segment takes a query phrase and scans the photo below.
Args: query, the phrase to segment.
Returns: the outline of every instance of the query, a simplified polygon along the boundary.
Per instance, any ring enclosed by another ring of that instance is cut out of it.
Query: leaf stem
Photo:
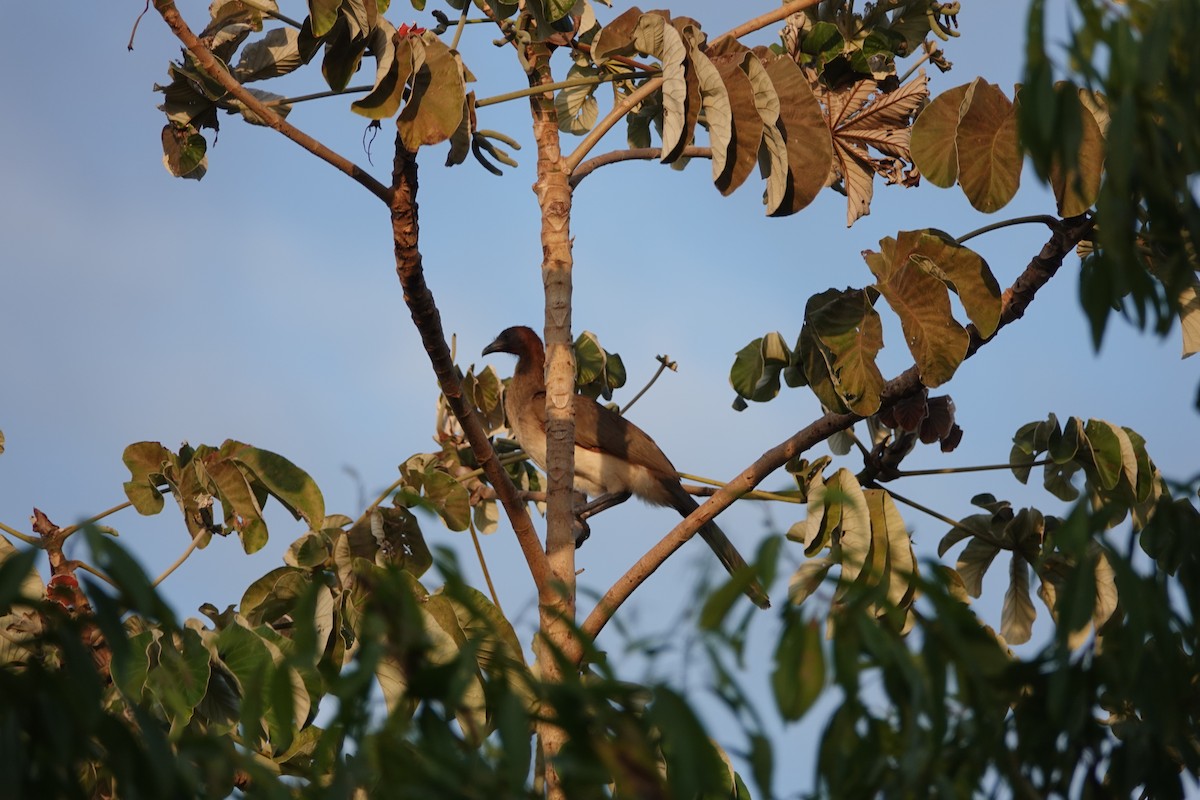
[[[202,538],[209,535],[208,531],[201,531],[192,540],[177,560],[152,582],[152,586],[156,587],[160,584],[184,563],[194,550],[196,549]]]
[[[964,473],[999,470],[1009,470],[1017,467],[1026,466],[1030,467],[1043,466],[1054,462],[1052,458],[1031,461],[1027,464],[1011,464],[1007,463],[1001,464],[960,467],[952,467],[935,469],[903,470],[896,471],[897,477],[907,477]]]
[[[670,360],[669,356],[665,355],[660,355],[655,358],[659,363],[659,367],[647,384],[639,391],[635,395],[621,410],[622,416],[626,414],[631,407],[649,390],[661,375],[665,369],[669,368],[673,371],[677,371],[677,363]]]
[[[955,240],[960,244],[985,233],[1011,226],[1026,224],[1043,224],[1054,230],[1059,224],[1061,220],[1051,215],[1031,215],[1004,220],[986,225],[960,236]]]
[[[481,99],[475,103],[476,108],[487,106],[544,93],[550,91],[581,86],[596,85],[620,79],[630,79],[648,77],[658,74],[657,72],[629,73],[578,77],[567,80],[543,84]]]
[[[342,90],[330,90],[292,97],[282,98],[264,103],[268,107],[274,107],[286,105],[291,105],[312,100],[347,94],[367,92],[374,88],[372,85],[364,85],[360,86],[348,87]]]
[[[973,533],[977,533],[972,529],[967,528],[959,521],[942,514],[917,502],[896,493],[890,488],[885,488],[877,486],[873,488],[881,488],[889,494],[894,500],[926,514],[957,529],[969,530]]]
[[[132,506],[131,501],[126,501],[80,522],[72,525],[69,525],[62,529],[62,535],[64,540],[82,528],[91,525],[108,516]]]
[[[646,147],[611,151],[595,157],[580,164],[571,174],[570,183],[574,189],[585,177],[600,167],[610,164],[630,160],[650,160],[659,159],[662,154],[661,148],[653,147]],[[712,158],[711,147],[689,145],[683,148],[681,158]]]
[[[767,500],[794,503],[800,504],[804,502],[796,495],[771,492],[757,490],[753,490],[739,496],[739,499],[762,500]],[[726,484],[718,480],[680,472],[679,477],[717,488],[723,488]]]
[[[22,532],[3,523],[0,523],[0,530],[13,536],[26,544],[36,547],[41,547],[41,540],[37,537],[30,536]]]
[[[88,564],[81,561],[74,561],[74,567],[83,570],[107,583],[114,588],[119,588],[113,580],[102,572]]]
[[[913,73],[930,58],[932,53],[929,48],[923,48],[924,52],[922,56],[910,66],[902,76],[898,79],[898,83],[902,85],[906,83]]]
[[[480,566],[491,596],[492,601],[502,615],[504,614],[484,555],[481,546],[476,528],[473,521],[469,524],[469,529]]]
[[[458,46],[466,24],[468,11],[471,7],[469,3],[464,3],[450,46],[450,50],[457,50]]]

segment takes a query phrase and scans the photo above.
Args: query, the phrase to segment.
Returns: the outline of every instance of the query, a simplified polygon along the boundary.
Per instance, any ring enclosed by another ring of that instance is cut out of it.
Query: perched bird
[[[590,514],[623,501],[633,494],[653,505],[672,507],[685,517],[698,508],[698,504],[683,488],[673,465],[648,434],[623,417],[585,396],[575,394],[575,489],[596,499],[586,507]],[[517,366],[505,393],[504,404],[510,430],[517,441],[536,464],[545,470],[547,446],[545,407],[545,353],[542,341],[532,329],[522,326],[507,328],[483,350],[483,355],[501,352],[517,355]],[[711,521],[698,530],[731,575],[748,567],[745,560],[717,525]],[[769,600],[765,590],[756,578],[746,589],[746,593],[759,607],[768,608]]]

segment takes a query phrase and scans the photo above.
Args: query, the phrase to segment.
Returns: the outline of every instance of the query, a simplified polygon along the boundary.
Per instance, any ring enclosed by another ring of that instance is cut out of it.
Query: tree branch
[[[624,574],[605,594],[581,626],[582,632],[594,639],[620,606],[659,566],[700,528],[790,459],[803,453],[818,443],[863,419],[860,415],[828,413],[766,452],[673,529]],[[1093,222],[1087,215],[1060,221],[1048,241],[1003,296],[1000,320],[997,331],[1021,317],[1039,290],[1057,271],[1068,254],[1091,233]],[[913,366],[888,382],[882,390],[880,412],[922,388],[917,368]],[[970,357],[995,336],[983,339],[974,325],[969,325],[970,342],[966,357]]]
[[[195,57],[201,69],[242,103],[270,128],[290,139],[317,157],[349,176],[385,203],[390,202],[390,192],[385,186],[360,167],[290,124],[282,117],[253,95],[220,64],[209,48],[199,41],[177,10],[174,0],[154,0],[154,6],[174,34]]]
[[[477,412],[467,404],[445,335],[435,300],[424,279],[422,258],[418,247],[419,235],[417,196],[418,186],[415,154],[407,150],[397,133],[392,188],[385,190],[390,198],[396,267],[406,303],[430,360],[441,390],[471,445],[473,453],[506,510],[542,602],[549,602],[555,595],[552,591],[549,564],[524,504],[519,498],[515,487],[500,462]]]
[[[611,151],[593,158],[581,164],[572,171],[570,181],[571,188],[575,188],[585,177],[598,168],[610,164],[630,160],[653,160],[661,157],[661,148],[649,147]],[[683,149],[682,158],[712,158],[712,152],[710,147],[688,146]]]

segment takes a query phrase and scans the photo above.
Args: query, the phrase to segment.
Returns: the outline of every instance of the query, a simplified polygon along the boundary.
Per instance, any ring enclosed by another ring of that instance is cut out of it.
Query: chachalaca
[[[699,505],[683,488],[673,465],[648,434],[623,417],[583,395],[575,395],[575,489],[596,499],[584,507],[587,515],[624,501],[632,494],[653,505],[672,507],[687,518]],[[513,377],[505,391],[504,404],[509,426],[515,439],[538,466],[545,470],[547,449],[546,418],[545,353],[542,341],[532,329],[522,326],[507,328],[483,350],[483,355],[500,352],[516,355],[518,359]],[[710,521],[698,531],[731,575],[748,568],[741,554],[716,524]],[[746,588],[746,593],[759,607],[769,607],[768,595],[758,580],[754,579]]]

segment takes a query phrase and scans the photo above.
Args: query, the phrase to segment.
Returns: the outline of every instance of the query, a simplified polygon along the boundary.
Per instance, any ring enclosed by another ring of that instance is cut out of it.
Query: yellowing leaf
[[[843,584],[855,581],[863,571],[871,565],[872,538],[871,517],[866,496],[854,475],[842,467],[830,480],[825,495],[826,503],[831,506],[836,503],[841,511],[841,533],[837,540],[842,567],[841,579]]]
[[[453,51],[431,32],[426,32],[419,38],[410,36],[403,40],[414,42],[413,49],[414,57],[411,95],[397,119],[398,132],[406,147],[414,151],[420,146],[437,144],[450,139],[458,128],[464,111],[465,89],[462,68]],[[419,66],[416,62],[417,42],[423,43],[424,60]]]
[[[733,137],[731,101],[720,73],[700,47],[703,42],[703,36],[697,28],[690,24],[684,24],[680,31],[688,53],[687,69],[695,76],[699,89],[699,98],[709,136],[712,155],[712,176],[715,183],[725,171]]]
[[[1009,644],[1023,644],[1031,638],[1032,624],[1036,617],[1036,610],[1032,602],[1029,585],[1029,564],[1019,555],[1013,552],[1010,564],[1010,583],[1005,595],[1002,611],[1001,634]]]
[[[404,89],[411,78],[419,60],[423,60],[423,45],[418,37],[409,36],[395,42],[395,46],[378,53],[374,88],[367,95],[351,104],[351,110],[371,119],[384,119],[394,115],[402,102]],[[422,54],[415,52],[419,48]]]
[[[1191,285],[1186,287],[1180,292],[1178,302],[1182,335],[1183,357],[1187,358],[1200,350],[1200,282],[1195,282]]]
[[[978,598],[981,594],[983,577],[995,557],[999,552],[1000,548],[978,537],[971,539],[958,558],[956,568],[962,579],[965,588],[968,595]]]
[[[952,376],[965,356],[969,342],[969,336],[959,323],[952,317],[947,287],[912,257],[922,234],[918,231],[900,232],[898,241],[887,237],[881,241],[881,252],[864,251],[863,256],[877,280],[877,288],[900,318],[906,341],[926,386],[932,388],[942,384]]]
[[[981,336],[987,339],[994,333],[998,325],[1002,304],[1000,287],[985,260],[971,249],[958,244],[938,232],[930,230],[921,233],[913,254],[922,258],[919,265],[928,272],[951,287],[958,294],[969,319],[975,324]]]
[[[786,144],[788,167],[788,185],[778,205],[773,208],[768,203],[768,213],[773,216],[784,216],[792,214],[807,206],[828,182],[833,160],[832,140],[820,106],[804,73],[791,59],[776,56],[764,48],[756,48],[755,52],[762,61],[780,102],[778,128]]]
[[[1013,198],[1019,185],[1022,162],[1017,136],[1016,115],[1013,104],[996,85],[977,78],[974,82],[974,90],[958,124],[956,140],[959,165],[959,181],[972,206],[981,212],[990,213],[1003,207]]]
[[[965,84],[943,92],[921,111],[912,127],[910,146],[913,160],[923,176],[936,186],[947,188],[953,186],[958,176],[958,156],[956,142],[959,122],[973,92],[974,84]]]
[[[799,567],[789,580],[788,594],[789,602],[796,605],[800,604],[818,589],[835,562],[830,557],[822,557],[808,559]]]
[[[1085,213],[1096,201],[1099,194],[1104,158],[1104,137],[1094,114],[1086,111],[1079,115],[1082,126],[1082,136],[1077,154],[1078,162],[1072,169],[1066,170],[1057,162],[1051,165],[1049,180],[1057,201],[1058,213],[1064,217],[1072,217]]]
[[[595,84],[562,88],[555,96],[555,105],[558,128],[564,132],[580,135],[584,134],[594,126],[598,115],[598,104],[594,96]],[[565,80],[593,75],[596,70],[575,65],[568,70]]]
[[[763,118],[755,103],[755,91],[748,74],[750,63],[758,64],[756,58],[742,45],[742,50],[715,55],[711,49],[708,53],[724,85],[730,106],[731,120],[731,133],[724,159],[724,169],[719,174],[714,168],[714,182],[723,195],[729,195],[745,181],[756,163],[763,134]],[[721,41],[737,43],[732,36]]]

